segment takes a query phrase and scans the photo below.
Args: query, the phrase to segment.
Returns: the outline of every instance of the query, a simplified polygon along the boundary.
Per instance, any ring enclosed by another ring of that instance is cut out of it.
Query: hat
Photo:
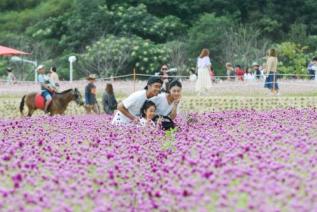
[[[96,75],[94,74],[89,74],[89,77],[88,75],[87,80],[95,80],[96,79]]]
[[[252,64],[252,68],[254,66],[258,66],[260,65],[256,62],[253,62]]]
[[[225,66],[232,66],[232,64],[228,62],[228,63],[225,64]]]
[[[148,85],[155,84],[153,83],[158,83],[163,84],[163,82],[160,77],[156,76],[152,76],[150,77],[149,78],[147,84]]]
[[[162,82],[161,77],[157,76],[152,76],[150,77],[149,78],[147,84],[145,88],[146,90],[148,87],[148,85],[153,85],[151,84],[158,83],[163,84],[163,80]]]
[[[39,70],[45,68],[45,66],[43,65],[39,65],[36,70],[38,71]]]

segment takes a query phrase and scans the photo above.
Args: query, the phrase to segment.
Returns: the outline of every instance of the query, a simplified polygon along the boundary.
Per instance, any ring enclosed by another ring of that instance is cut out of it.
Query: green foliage
[[[82,55],[82,65],[91,72],[93,72],[103,77],[108,77],[112,75],[125,74],[130,74],[134,65],[138,73],[150,73],[152,74],[159,69],[160,65],[168,61],[168,49],[164,46],[160,44],[155,44],[148,40],[144,40],[141,38],[136,36],[130,37],[118,37],[113,35],[101,39],[92,45],[87,47],[86,53]]]
[[[281,71],[290,73],[292,69],[299,73],[305,72],[307,61],[317,49],[317,1],[313,0],[268,1],[236,0],[186,0],[71,0],[0,0],[0,7],[1,12],[0,21],[0,43],[9,46],[31,52],[29,59],[56,65],[66,79],[68,64],[67,57],[72,54],[81,55],[81,64],[76,66],[79,78],[89,70],[104,76],[111,74],[131,73],[131,68],[136,67],[138,73],[153,73],[158,70],[162,63],[169,63],[171,67],[176,67],[183,75],[188,68],[195,65],[195,59],[202,48],[209,48],[213,62],[221,70],[224,63],[228,61],[241,64],[246,66],[264,56],[264,50],[270,43],[281,43],[282,52],[281,57]],[[112,57],[104,57],[102,64],[109,64],[109,61],[117,61],[113,64],[119,64],[116,68],[103,65],[96,68],[99,64],[88,65],[100,60],[97,53],[88,51],[89,48],[109,53]],[[288,55],[288,49],[292,49],[298,53],[290,58],[282,54]],[[129,55],[130,59],[125,59],[122,65],[122,55]],[[301,48],[286,44],[288,40],[295,45],[299,44]],[[106,47],[98,47],[97,42],[105,43]],[[308,47],[301,51],[302,46]],[[123,46],[129,45],[128,50]]]
[[[305,50],[306,52],[307,48],[305,45],[304,47],[298,44],[290,42],[284,42],[278,45],[277,44],[278,55],[279,53],[278,57],[280,61],[278,68],[278,71],[282,74],[294,74],[292,73],[299,74],[307,74],[306,65],[307,61],[310,59],[306,53],[305,55]]]
[[[301,23],[297,23],[297,22],[293,24],[292,24],[290,29],[289,36],[290,41],[298,44],[303,45],[307,44],[308,37],[307,34],[307,25]]]
[[[194,23],[192,28],[189,30],[189,34],[188,49],[192,56],[197,56],[202,48],[207,48],[211,50],[211,56],[218,55],[221,50],[221,46],[215,44],[223,43],[223,37],[227,29],[228,29],[233,25],[233,21],[227,17],[216,17],[215,14],[205,14],[200,17],[200,19]]]
[[[113,15],[114,25],[117,31],[120,31],[125,34],[136,34],[136,35],[146,39],[150,39],[156,42],[164,42],[168,39],[174,38],[176,36],[185,29],[185,25],[181,23],[180,19],[174,16],[168,16],[161,18],[155,16],[151,14],[147,11],[147,7],[143,4],[139,4],[136,6],[130,6],[126,4],[121,5],[117,5],[113,6],[111,14]]]

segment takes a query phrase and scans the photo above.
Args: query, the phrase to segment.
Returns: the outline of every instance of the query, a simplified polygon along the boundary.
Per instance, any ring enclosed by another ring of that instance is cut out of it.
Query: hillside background
[[[229,62],[242,65],[245,69],[253,62],[263,63],[266,50],[271,47],[277,47],[279,54],[281,73],[290,73],[305,74],[307,62],[315,55],[317,47],[317,0],[291,0],[287,1],[277,0],[141,0],[13,0],[0,0],[0,44],[23,50],[33,54],[25,58],[37,61],[48,66],[56,65],[62,79],[68,80],[68,57],[75,54],[78,59],[75,64],[75,79],[81,79],[89,73],[94,73],[101,77],[108,77],[112,75],[130,74],[135,66],[137,73],[153,74],[158,71],[161,64],[166,62],[171,67],[177,68],[179,74],[188,74],[188,70],[195,65],[195,59],[202,48],[209,48],[211,52],[211,57],[218,76],[224,74],[224,63]],[[28,80],[33,80],[33,67],[25,63],[11,63],[8,58],[0,58],[0,76],[5,75],[5,67],[10,65],[19,79]]]

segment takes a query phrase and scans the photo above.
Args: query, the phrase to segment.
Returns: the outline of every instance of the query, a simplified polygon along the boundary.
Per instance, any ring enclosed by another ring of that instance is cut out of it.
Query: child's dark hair
[[[182,83],[178,80],[176,79],[172,81],[169,83],[168,89],[168,93],[169,93],[172,87],[176,86],[182,88]]]
[[[146,100],[141,109],[140,113],[143,118],[145,118],[146,114],[145,113],[146,110],[152,106],[154,106],[156,109],[156,107],[155,103],[149,100]]]

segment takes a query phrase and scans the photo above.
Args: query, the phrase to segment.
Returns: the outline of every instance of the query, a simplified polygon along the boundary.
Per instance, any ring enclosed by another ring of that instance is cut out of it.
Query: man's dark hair
[[[51,68],[53,72],[56,72],[57,71],[55,66],[54,66]]]

